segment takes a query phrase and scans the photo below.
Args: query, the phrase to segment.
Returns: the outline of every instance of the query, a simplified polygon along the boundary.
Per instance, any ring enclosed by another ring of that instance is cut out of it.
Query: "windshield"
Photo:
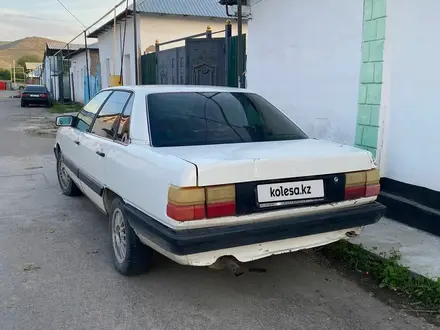
[[[26,92],[37,92],[41,93],[42,92],[46,92],[46,88],[43,86],[28,86],[23,90]]]
[[[299,128],[282,113],[262,97],[253,93],[207,92],[180,92],[178,93],[161,93],[148,95],[147,100],[152,142],[153,146],[162,147],[236,143],[306,139],[307,137]]]

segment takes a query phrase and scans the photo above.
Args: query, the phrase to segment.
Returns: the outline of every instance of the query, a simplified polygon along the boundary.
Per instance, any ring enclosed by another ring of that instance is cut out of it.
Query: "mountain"
[[[13,60],[18,60],[21,56],[26,55],[38,55],[42,60],[45,49],[47,42],[57,42],[54,40],[37,37],[28,37],[10,42],[4,42],[0,41],[0,68],[9,68],[12,64]]]

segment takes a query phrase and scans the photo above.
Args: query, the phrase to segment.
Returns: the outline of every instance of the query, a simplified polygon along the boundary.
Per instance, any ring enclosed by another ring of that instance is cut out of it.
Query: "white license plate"
[[[33,94],[31,94],[30,97],[39,97],[39,95]]]
[[[257,186],[258,202],[261,203],[265,203],[297,200],[318,199],[324,197],[324,187],[323,180],[311,180],[309,181],[289,182],[272,184],[260,185]]]

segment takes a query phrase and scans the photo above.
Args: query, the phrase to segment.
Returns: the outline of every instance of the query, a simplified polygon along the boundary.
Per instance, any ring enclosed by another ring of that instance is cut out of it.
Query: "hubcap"
[[[123,215],[120,209],[116,209],[113,213],[112,220],[112,235],[113,247],[116,258],[119,263],[123,263],[125,259],[126,255],[127,244],[126,235],[126,229]]]
[[[70,182],[70,178],[67,172],[66,167],[63,161],[61,160],[60,159],[59,170],[59,177],[61,186],[65,189],[68,189]]]

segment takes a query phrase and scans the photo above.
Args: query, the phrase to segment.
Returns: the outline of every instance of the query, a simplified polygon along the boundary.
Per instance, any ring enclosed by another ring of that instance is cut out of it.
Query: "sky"
[[[68,42],[85,29],[55,0],[0,0],[0,41],[11,41],[27,37],[35,36]],[[117,4],[120,0],[60,0],[79,20],[87,26],[93,23]],[[82,39],[78,39],[78,43],[82,43]]]

